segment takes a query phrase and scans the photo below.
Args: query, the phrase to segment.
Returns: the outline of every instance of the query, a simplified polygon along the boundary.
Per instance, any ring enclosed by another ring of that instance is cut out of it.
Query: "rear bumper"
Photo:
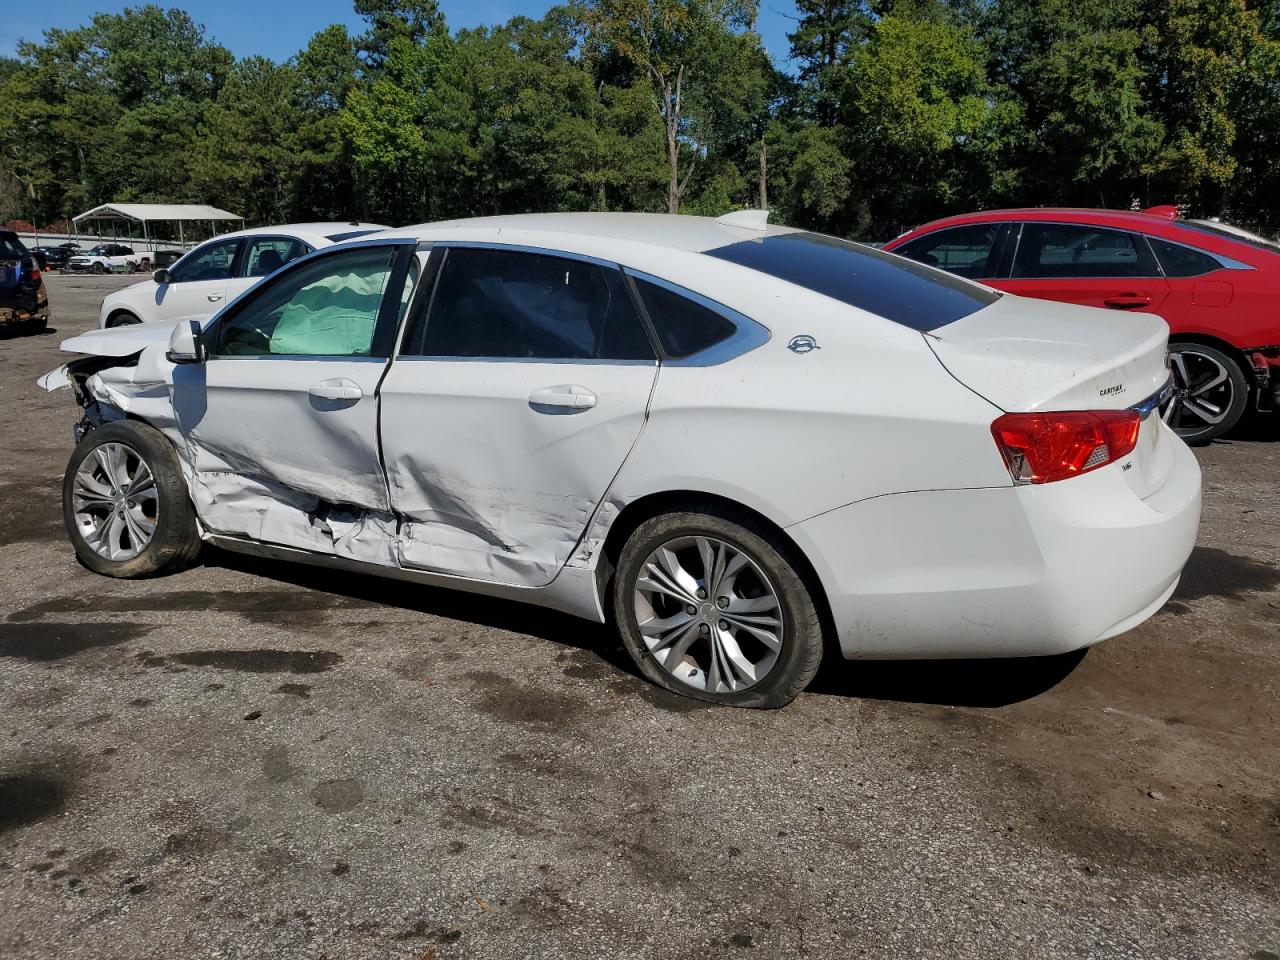
[[[38,315],[46,311],[47,303],[39,286],[29,289],[0,291],[0,321],[24,321],[34,315]]]
[[[859,502],[793,526],[789,530],[810,558],[826,588],[843,654],[850,658],[923,658],[1051,655],[1081,648],[1128,630],[1154,614],[1172,593],[1195,542],[1200,512],[1200,470],[1192,452],[1179,441],[1170,444],[1173,460],[1159,490],[1141,500],[1134,492],[1118,464],[1058,483],[1034,486],[906,493]]]

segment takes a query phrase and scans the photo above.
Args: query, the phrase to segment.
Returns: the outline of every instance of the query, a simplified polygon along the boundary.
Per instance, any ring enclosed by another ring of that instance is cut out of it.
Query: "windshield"
[[[101,256],[105,255],[105,251],[103,247],[99,245],[91,248],[87,253],[88,256]]]
[[[1198,220],[1176,222],[1178,226],[1242,243],[1274,253],[1280,253],[1280,243],[1266,238],[1239,227],[1232,225],[1214,221]]]
[[[762,237],[706,251],[708,255],[739,264],[827,296],[918,331],[932,330],[972,314],[999,299],[998,293],[945,272],[859,244],[819,234],[798,232]]]

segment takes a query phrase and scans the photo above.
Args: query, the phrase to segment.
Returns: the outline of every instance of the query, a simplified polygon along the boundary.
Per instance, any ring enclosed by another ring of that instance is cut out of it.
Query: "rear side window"
[[[1012,278],[1019,279],[1097,278],[1133,278],[1158,276],[1157,266],[1142,236],[1125,231],[1106,229],[1083,224],[1026,223],[1023,228],[1014,263]]]
[[[636,286],[665,354],[674,359],[685,358],[729,338],[737,329],[732,322],[720,314],[662,286],[636,277]]]
[[[1196,250],[1155,237],[1148,237],[1163,270],[1166,276],[1176,278],[1185,278],[1199,276],[1221,269],[1223,265],[1213,257]]]
[[[459,247],[446,249],[425,327],[410,334],[403,354],[436,357],[572,360],[653,360],[654,353],[618,269],[569,258],[518,251]]]
[[[996,301],[1001,295],[947,273],[889,253],[824,235],[799,232],[764,237],[709,250],[707,254],[778,278],[919,331],[932,330],[969,315]]]
[[[992,278],[996,276],[996,256],[994,251],[1003,223],[980,223],[940,230],[918,238],[894,251],[913,260],[971,279]]]

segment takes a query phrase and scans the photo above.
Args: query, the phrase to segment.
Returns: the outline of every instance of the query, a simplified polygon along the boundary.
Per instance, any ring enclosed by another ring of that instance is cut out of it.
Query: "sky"
[[[315,33],[332,23],[344,23],[354,32],[363,29],[364,22],[354,14],[350,0],[154,0],[164,7],[181,7],[206,28],[206,35],[228,47],[238,58],[258,54],[281,62],[299,51]],[[20,40],[40,40],[48,28],[74,28],[87,23],[96,12],[113,12],[142,5],[148,0],[33,0],[0,0],[0,54],[13,55]],[[553,4],[553,0],[439,0],[451,29],[501,23],[517,15],[539,17]],[[766,47],[780,67],[787,68],[787,33],[794,29],[795,0],[761,0],[759,25]]]

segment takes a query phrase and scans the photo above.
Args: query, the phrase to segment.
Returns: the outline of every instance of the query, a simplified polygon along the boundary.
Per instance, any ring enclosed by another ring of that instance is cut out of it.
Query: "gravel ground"
[[[1206,476],[1202,537],[1173,603],[1145,625],[1084,655],[1036,661],[834,664],[788,709],[767,713],[708,708],[669,696],[636,679],[605,629],[543,611],[414,586],[209,553],[201,567],[163,580],[122,583],[78,567],[61,527],[58,492],[76,410],[68,394],[45,395],[32,381],[59,363],[58,341],[93,326],[100,297],[128,279],[51,277],[52,331],[36,337],[0,330],[0,578],[0,956],[77,958],[824,957],[1097,957],[1277,959],[1280,954],[1280,495],[1280,425],[1262,420],[1198,454]]]

